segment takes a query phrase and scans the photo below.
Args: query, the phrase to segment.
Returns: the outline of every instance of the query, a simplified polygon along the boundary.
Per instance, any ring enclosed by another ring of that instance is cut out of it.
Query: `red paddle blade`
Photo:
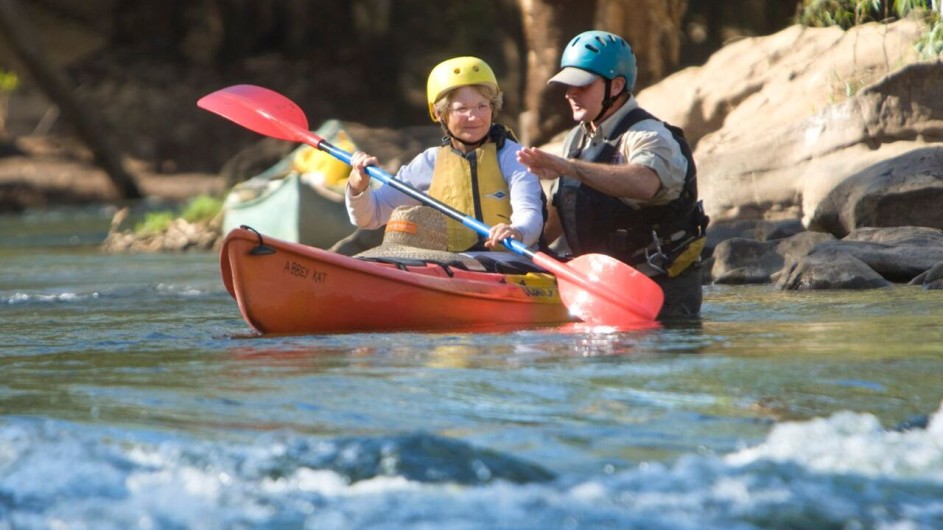
[[[634,268],[614,258],[599,254],[586,254],[565,263],[560,262],[543,253],[537,252],[534,257],[534,262],[556,275],[561,298],[571,314],[590,324],[609,326],[629,326],[654,322],[660,312],[664,299],[664,293],[657,283]]]
[[[197,105],[204,109],[217,114],[262,135],[295,142],[303,141],[308,130],[307,118],[301,108],[288,98],[272,90],[257,86],[244,84],[227,87],[207,95],[198,100]]]

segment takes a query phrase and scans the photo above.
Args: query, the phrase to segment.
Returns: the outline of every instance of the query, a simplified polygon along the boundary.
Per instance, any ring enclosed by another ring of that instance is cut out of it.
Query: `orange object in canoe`
[[[496,330],[555,324],[573,320],[560,300],[555,279],[550,274],[503,274],[472,271],[430,263],[401,265],[364,260],[260,235],[244,228],[236,228],[227,235],[220,254],[222,279],[227,289],[235,299],[244,318],[254,329],[264,334],[281,334],[455,330]]]

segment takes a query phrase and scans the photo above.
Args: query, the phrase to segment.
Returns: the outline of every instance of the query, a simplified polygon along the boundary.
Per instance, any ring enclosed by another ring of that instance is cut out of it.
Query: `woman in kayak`
[[[428,109],[433,122],[440,123],[445,134],[441,145],[426,149],[398,171],[396,178],[454,208],[491,226],[489,237],[484,238],[455,220],[447,219],[448,251],[461,252],[472,250],[499,249],[500,242],[508,238],[516,239],[528,246],[536,245],[542,233],[544,217],[543,193],[538,178],[517,161],[516,154],[522,147],[507,127],[493,122],[502,106],[503,98],[493,71],[483,60],[473,57],[459,57],[443,61],[431,71],[427,84]],[[352,171],[346,187],[345,199],[351,221],[360,228],[378,228],[387,222],[396,207],[419,204],[416,200],[387,185],[371,190],[366,166],[379,164],[374,156],[358,151],[351,158]]]

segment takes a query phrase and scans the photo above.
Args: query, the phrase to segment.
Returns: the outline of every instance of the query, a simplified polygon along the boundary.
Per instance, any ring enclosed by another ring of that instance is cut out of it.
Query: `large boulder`
[[[855,255],[888,280],[898,282],[907,282],[943,260],[943,230],[924,227],[890,227],[888,228],[860,228],[853,231],[841,240],[842,247],[848,252]]]
[[[887,24],[868,24],[851,29],[791,27],[773,35],[736,41],[714,54],[704,66],[685,70],[638,94],[639,103],[660,117],[684,128],[698,163],[700,192],[711,221],[705,265],[710,281],[732,284],[776,282],[783,289],[877,288],[904,281],[939,289],[943,282],[943,176],[943,133],[943,60],[920,60],[913,46],[927,28],[915,20],[905,20]]]
[[[810,228],[827,231],[839,237],[843,237],[859,227],[878,227],[915,226],[943,228],[943,145],[915,149],[869,167],[841,182],[817,204],[810,221]]]
[[[800,259],[821,243],[834,240],[833,235],[817,232],[802,232],[779,240],[756,240],[744,238],[732,238],[718,244],[712,257],[710,275],[714,282],[720,284],[743,284],[770,283],[780,274],[786,263],[796,261]]]
[[[814,28],[795,25],[771,35],[746,38],[732,42],[713,54],[703,66],[689,67],[638,93],[639,103],[660,117],[683,128],[694,146],[703,136],[723,130],[713,145],[747,139],[772,125],[803,119],[847,98],[849,93],[916,59],[913,44],[925,29],[920,23],[907,20],[889,24],[866,24],[844,31],[836,27]]]
[[[840,240],[827,233],[806,231],[781,239],[764,241],[742,237],[733,237],[719,243],[710,259],[709,276],[715,284],[777,283],[782,289],[795,290],[824,289],[861,289],[882,287],[895,283],[907,283],[924,285],[928,288],[940,288],[943,267],[943,230],[923,227],[894,227],[890,228],[858,228]]]
[[[660,117],[684,127],[689,138],[695,142],[701,192],[707,212],[715,220],[800,218],[807,227],[819,202],[844,180],[872,166],[943,139],[943,99],[937,96],[943,77],[943,62],[918,62],[912,45],[925,29],[917,22],[906,20],[887,25],[869,24],[845,31],[835,28],[804,28],[796,25],[773,35],[736,42],[715,53],[705,66],[681,72],[639,95],[640,102]]]
[[[938,90],[927,84],[909,84],[909,80],[927,78],[937,83],[943,82],[943,62],[913,64],[891,74],[847,101],[828,107],[813,115],[787,122],[770,122],[765,129],[728,133],[727,129],[705,137],[699,145],[697,153],[706,211],[715,218],[736,218],[746,211],[759,211],[767,218],[784,215],[801,217],[807,226],[820,201],[846,179],[877,164],[927,146],[931,142],[943,139],[943,100],[938,95]],[[908,98],[907,105],[891,104]]]
[[[929,290],[939,290],[943,289],[943,261],[933,266],[932,268],[911,280],[910,284],[916,285],[920,285]]]
[[[887,287],[892,284],[854,255],[844,251],[841,247],[826,247],[819,249],[815,249],[808,255],[793,264],[786,270],[780,285],[783,289],[794,290],[837,289],[870,289]]]

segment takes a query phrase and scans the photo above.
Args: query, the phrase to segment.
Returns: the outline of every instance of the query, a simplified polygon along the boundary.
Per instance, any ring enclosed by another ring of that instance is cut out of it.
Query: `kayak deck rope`
[[[253,228],[249,226],[245,225],[241,225],[240,228],[248,230],[252,232],[257,235],[258,241],[258,245],[250,251],[250,255],[267,255],[274,254],[276,251],[272,248],[264,244],[264,240],[262,234]]]

